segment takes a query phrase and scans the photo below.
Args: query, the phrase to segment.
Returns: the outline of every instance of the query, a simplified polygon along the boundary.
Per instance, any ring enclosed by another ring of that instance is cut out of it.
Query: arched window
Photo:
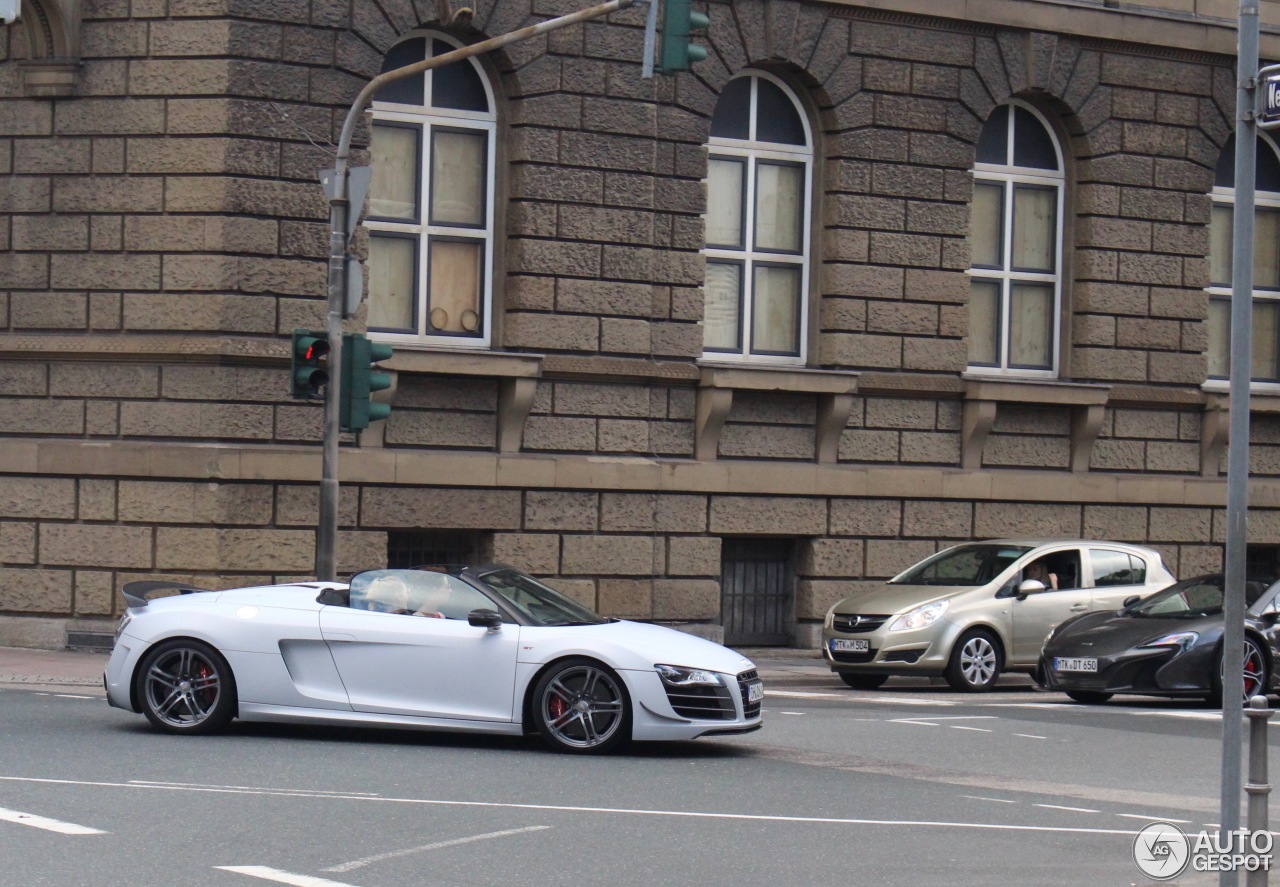
[[[813,148],[809,125],[790,89],[765,72],[751,72],[731,80],[719,98],[711,124],[707,183],[704,357],[791,365],[804,364],[807,340],[811,197]]]
[[[492,298],[495,111],[493,91],[479,64],[473,58],[386,85],[373,100],[372,180],[366,225],[370,231],[368,328],[387,341],[476,348],[490,346]],[[451,51],[458,46],[439,34],[414,34],[391,48],[382,70],[389,70]]]
[[[1251,378],[1254,382],[1280,383],[1280,163],[1275,145],[1268,136],[1260,136],[1256,147],[1254,237],[1252,308]],[[1230,351],[1233,248],[1234,175],[1235,147],[1233,134],[1222,150],[1215,172],[1210,233],[1209,263],[1210,267],[1208,373],[1209,379],[1228,379],[1230,375]]]
[[[970,278],[969,371],[1051,378],[1058,374],[1061,286],[1064,166],[1059,145],[1044,117],[1028,104],[1014,100],[995,109],[981,132],[977,146],[970,230],[971,257]]]

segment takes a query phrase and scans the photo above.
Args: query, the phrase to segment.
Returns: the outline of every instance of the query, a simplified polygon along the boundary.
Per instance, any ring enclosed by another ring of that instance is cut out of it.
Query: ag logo
[[[1166,881],[1178,877],[1187,867],[1190,857],[1190,846],[1187,836],[1175,825],[1165,822],[1154,822],[1144,827],[1136,836],[1133,846],[1133,855],[1138,868],[1149,878],[1159,881]]]

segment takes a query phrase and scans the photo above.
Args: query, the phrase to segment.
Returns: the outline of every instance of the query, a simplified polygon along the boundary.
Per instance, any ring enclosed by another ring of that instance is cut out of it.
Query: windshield
[[[1185,580],[1155,594],[1130,608],[1128,613],[1136,617],[1191,618],[1221,614],[1223,610],[1223,575],[1210,575]],[[1269,586],[1266,581],[1248,580],[1245,584],[1245,606],[1250,607],[1255,604]]]
[[[606,623],[608,620],[563,594],[518,571],[507,569],[487,573],[479,577],[480,581],[495,593],[508,607],[526,618],[532,624],[545,626]]]
[[[891,580],[891,584],[914,585],[962,586],[979,586],[987,584],[1024,554],[1031,550],[1031,546],[1000,544],[975,544],[955,547],[936,554]]]

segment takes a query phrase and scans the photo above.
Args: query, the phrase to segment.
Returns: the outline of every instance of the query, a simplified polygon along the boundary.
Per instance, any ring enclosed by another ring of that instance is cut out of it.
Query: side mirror
[[[1138,595],[1133,595],[1123,599],[1122,608],[1127,608],[1139,602],[1142,598]]]
[[[1019,599],[1025,598],[1026,596],[1043,592],[1046,590],[1045,584],[1037,580],[1029,579],[1021,582],[1018,588],[1018,595]]]
[[[502,623],[502,618],[501,614],[494,610],[486,608],[479,608],[468,612],[468,624],[474,627],[484,627],[491,631],[497,631],[500,627]]]

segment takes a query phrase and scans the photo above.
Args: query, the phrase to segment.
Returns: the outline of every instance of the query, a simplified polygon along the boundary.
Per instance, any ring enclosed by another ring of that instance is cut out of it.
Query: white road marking
[[[1164,816],[1160,816],[1144,814],[1129,814],[1119,813],[1114,815],[1121,818],[1126,818],[1144,820],[1148,822],[1158,822],[1162,821],[1177,824],[1185,824],[1191,821],[1183,819],[1175,819]]]
[[[342,873],[356,869],[372,863],[431,850],[472,843],[478,841],[548,829],[552,827],[539,825],[488,833],[438,842],[426,845],[378,854],[320,870],[325,872]]]
[[[1032,805],[1034,806],[1046,809],[1059,810],[1072,812],[1091,813],[1099,813],[1100,811],[1096,809],[1057,805],[1047,804],[1037,804]]]
[[[377,797],[336,793],[321,795],[313,793],[265,788],[205,788],[133,783],[9,776],[0,776],[0,782],[11,782],[227,794],[267,795],[281,797],[301,797],[428,806],[512,810],[533,810],[550,812],[604,814],[717,820],[839,825],[860,825],[962,829],[1001,831],[1135,836],[1137,832],[1133,830],[929,820],[868,819],[768,814],[751,814],[702,811],[625,808],[409,798]]]
[[[923,717],[890,719],[888,723],[906,723],[927,726],[942,726],[936,721],[966,720],[983,719],[999,719],[994,716],[921,716]],[[981,729],[979,728],[967,728],[970,729]]]
[[[1018,802],[1016,800],[1008,799],[994,798],[979,796],[962,795],[962,797],[975,800],[1009,804],[1014,804]]]
[[[788,711],[777,711],[779,712],[774,712],[774,714],[790,716],[803,716],[807,713],[802,712]]]
[[[18,811],[0,808],[0,820],[37,828],[66,835],[89,835],[108,834],[108,832],[90,827],[43,817]]]
[[[953,729],[970,731],[992,733],[992,730],[985,728],[972,727],[963,725],[958,725],[950,724],[952,725],[946,725]]]
[[[66,694],[53,694],[59,698],[78,699],[94,699],[98,697],[84,695]]]
[[[805,698],[836,698],[845,694],[819,692],[795,691],[782,691],[770,689],[766,689],[765,693],[766,697]]]
[[[142,787],[152,787],[206,789],[221,789],[242,790],[252,792],[258,792],[258,787],[246,786],[155,781],[151,780],[130,780],[130,783]],[[285,791],[297,795],[337,796],[344,797],[355,795],[367,797],[378,797],[377,793],[299,789],[272,790],[275,791]]]
[[[354,887],[352,885],[316,877],[292,873],[264,866],[216,866],[215,869],[231,872],[270,881],[291,885],[295,887]]]
[[[1012,735],[1024,738],[1029,738],[1033,739],[1042,740],[1048,738],[1044,736],[1030,734],[1014,733]]]

